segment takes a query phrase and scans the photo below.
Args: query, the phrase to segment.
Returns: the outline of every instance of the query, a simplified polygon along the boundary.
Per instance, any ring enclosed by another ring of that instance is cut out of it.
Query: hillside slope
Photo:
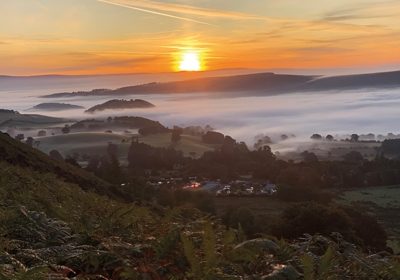
[[[51,173],[57,175],[61,180],[65,180],[67,182],[76,184],[86,190],[93,190],[99,193],[104,194],[115,195],[117,192],[111,185],[101,180],[95,176],[79,168],[73,166],[62,161],[52,159],[45,154],[13,139],[6,134],[0,132],[0,161],[4,161],[15,166],[25,167],[42,173]]]
[[[15,124],[22,125],[29,125],[36,124],[34,125],[47,124],[55,124],[65,122],[65,120],[60,118],[51,117],[42,115],[34,114],[21,114],[18,112],[12,110],[8,110],[0,109],[0,128],[3,127],[11,127],[17,125]]]

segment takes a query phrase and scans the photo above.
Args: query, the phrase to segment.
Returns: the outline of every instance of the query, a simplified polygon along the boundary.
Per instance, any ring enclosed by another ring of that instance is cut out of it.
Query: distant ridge
[[[41,103],[37,105],[28,110],[34,110],[53,111],[72,110],[75,109],[84,109],[84,107],[76,105],[63,103]]]
[[[346,75],[341,76],[323,77],[324,78],[314,80],[312,83],[309,83],[307,88],[318,90],[335,89],[343,89],[366,88],[387,87],[400,86],[400,71],[395,71],[391,72],[373,73],[368,74]]]
[[[290,75],[277,75],[273,73],[260,73],[258,74],[252,74],[233,76],[202,78],[175,82],[161,83],[150,83],[141,85],[125,87],[114,90],[96,90],[85,92],[60,93],[43,96],[48,98],[57,97],[90,96],[104,96],[121,95],[144,94],[173,93],[196,93],[213,91],[214,92],[235,92],[245,90],[249,90],[254,91],[267,89],[277,91],[293,90],[317,77],[312,76]]]
[[[113,90],[101,90],[59,93],[43,96],[49,98],[83,96],[107,96],[120,95],[153,94],[188,93],[216,92],[240,94],[247,95],[265,95],[283,93],[289,93],[305,91],[321,91],[351,89],[374,88],[383,88],[400,87],[400,71],[388,72],[327,77],[323,76],[291,75],[268,73],[248,74],[244,75],[204,78],[181,81],[161,83],[151,83],[140,85],[124,87]]]

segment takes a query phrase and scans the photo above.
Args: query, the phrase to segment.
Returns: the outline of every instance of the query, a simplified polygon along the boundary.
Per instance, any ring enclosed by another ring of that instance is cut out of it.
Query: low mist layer
[[[396,133],[393,129],[398,124],[400,99],[399,89],[379,90],[339,91],[282,94],[277,96],[224,97],[217,93],[197,94],[143,95],[137,95],[133,97],[143,99],[157,106],[153,108],[114,111],[110,110],[92,115],[85,114],[83,109],[63,112],[35,112],[47,115],[74,119],[91,118],[120,115],[130,115],[146,117],[157,120],[168,126],[177,125],[204,125],[208,124],[221,131],[243,141],[252,142],[255,135],[262,133],[267,134],[294,133],[299,138],[308,138],[313,133],[347,134],[352,133]],[[1,92],[1,108],[18,110],[22,113],[33,106],[41,103],[45,99],[38,97],[52,89],[31,91],[21,90],[12,92],[8,91]],[[88,108],[112,99],[108,97],[78,97],[72,98],[52,99],[52,102],[70,103]]]

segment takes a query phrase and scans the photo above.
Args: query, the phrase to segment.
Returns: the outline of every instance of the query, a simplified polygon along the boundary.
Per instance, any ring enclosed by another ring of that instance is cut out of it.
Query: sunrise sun
[[[199,53],[194,51],[186,51],[181,54],[179,66],[179,70],[182,71],[200,71],[202,70],[201,59]]]

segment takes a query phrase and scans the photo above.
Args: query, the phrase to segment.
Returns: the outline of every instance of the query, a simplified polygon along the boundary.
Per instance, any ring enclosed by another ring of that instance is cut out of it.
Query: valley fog
[[[308,92],[263,96],[230,97],[225,94],[214,93],[194,94],[163,94],[120,96],[61,98],[40,98],[46,94],[59,92],[61,87],[52,83],[48,84],[44,83],[31,90],[20,87],[16,90],[11,90],[7,87],[0,90],[0,109],[11,109],[24,113],[34,113],[66,118],[72,120],[121,115],[140,116],[156,120],[167,126],[211,125],[217,130],[230,135],[238,140],[251,144],[256,134],[274,135],[294,133],[299,139],[308,139],[312,133],[339,135],[354,133],[365,133],[386,134],[390,132],[397,133],[398,122],[400,115],[399,109],[400,103],[400,89],[343,91],[336,91],[313,93]],[[109,111],[93,114],[84,113],[84,109],[52,112],[46,111],[33,111],[27,110],[38,104],[51,102],[64,103],[84,106],[86,109],[114,98],[125,99],[143,99],[154,104],[156,108],[126,110],[115,112]],[[67,90],[87,90],[89,85],[83,88],[78,85],[70,84],[61,88]],[[116,86],[112,82],[109,87]]]

